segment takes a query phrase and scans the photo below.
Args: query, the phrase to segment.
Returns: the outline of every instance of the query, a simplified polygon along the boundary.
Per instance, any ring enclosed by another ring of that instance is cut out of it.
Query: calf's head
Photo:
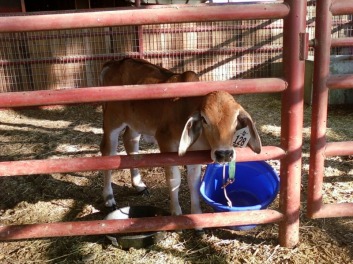
[[[203,133],[211,148],[211,157],[214,162],[221,163],[233,161],[236,157],[235,150],[233,146],[233,143],[235,139],[235,131],[248,126],[251,137],[247,145],[255,152],[260,154],[261,148],[261,141],[252,119],[248,113],[234,100],[233,96],[226,92],[220,91],[209,93],[204,97],[200,109],[191,115],[184,127],[179,146],[179,155],[183,155],[187,150],[197,139]]]

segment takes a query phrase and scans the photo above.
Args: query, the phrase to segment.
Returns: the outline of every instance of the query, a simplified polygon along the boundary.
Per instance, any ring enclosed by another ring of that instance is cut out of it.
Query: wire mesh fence
[[[98,28],[21,33],[1,33],[0,48],[1,91],[15,91],[49,89],[58,89],[97,86],[99,70],[104,62],[109,59],[117,59],[128,57],[143,58],[176,72],[191,70],[198,72],[202,80],[225,80],[237,78],[262,77],[270,76],[274,69],[272,63],[281,61],[282,53],[281,21],[256,20],[252,21],[233,21],[171,24]]]
[[[154,25],[109,27],[35,32],[11,33],[0,33],[0,92],[60,89],[99,86],[98,75],[104,62],[111,59],[118,59],[126,57],[143,58],[175,72],[181,72],[187,70],[193,70],[199,74],[201,80],[210,81],[214,80],[218,81],[232,79],[266,77],[282,77],[282,72],[283,20],[250,20],[211,22],[164,24]],[[339,37],[352,35],[352,16],[340,16],[334,18],[333,36]],[[315,19],[315,1],[308,1],[307,31],[310,39],[314,39]],[[336,48],[331,51],[335,54],[352,54],[352,48]]]
[[[332,21],[332,35],[331,33],[332,38],[336,38],[353,37],[353,15],[342,15],[340,16],[333,16]],[[312,0],[307,2],[307,32],[309,35],[309,40],[315,40],[315,29],[316,7],[316,0]],[[331,55],[353,55],[353,47],[333,47],[331,50]],[[310,55],[313,55],[313,47],[310,47],[309,52]]]

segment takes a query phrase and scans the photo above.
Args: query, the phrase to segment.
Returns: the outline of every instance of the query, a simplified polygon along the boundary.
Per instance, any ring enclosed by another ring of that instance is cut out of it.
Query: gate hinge
[[[309,44],[309,34],[307,33],[299,33],[299,38],[300,44],[299,42],[300,47],[299,52],[299,59],[302,60],[302,61],[307,59],[308,58]]]

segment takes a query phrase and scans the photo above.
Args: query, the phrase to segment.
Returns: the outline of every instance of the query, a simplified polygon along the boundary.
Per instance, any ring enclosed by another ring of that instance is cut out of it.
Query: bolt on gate
[[[41,15],[0,17],[0,32],[25,32],[96,27],[152,25],[166,23],[261,19],[284,19],[283,44],[284,78],[270,78],[217,81],[206,81],[201,84],[185,83],[154,85],[141,85],[132,89],[127,86],[101,87],[90,87],[75,89],[6,92],[0,93],[0,108],[81,103],[101,102],[113,100],[148,99],[166,97],[180,97],[202,95],[215,90],[224,90],[233,94],[250,93],[280,92],[282,96],[281,125],[281,138],[280,147],[272,146],[265,146],[261,154],[257,155],[246,149],[237,152],[238,161],[277,159],[281,162],[280,169],[281,181],[279,210],[270,210],[194,215],[155,217],[154,221],[146,221],[142,218],[136,219],[109,221],[102,220],[78,222],[52,223],[0,226],[0,240],[9,240],[33,238],[136,232],[230,226],[235,225],[273,223],[279,223],[279,241],[282,246],[292,247],[297,244],[299,237],[299,221],[303,109],[304,66],[305,52],[307,44],[305,32],[306,16],[306,1],[288,0],[271,4],[252,4],[251,9],[247,4],[205,5],[174,5],[170,7],[143,7],[127,8],[123,10]],[[98,157],[11,161],[0,162],[0,176],[12,176],[113,169],[118,169],[185,164],[197,164],[211,162],[206,152],[193,152],[179,158],[176,153],[162,154],[141,154],[138,158],[130,156]]]
[[[340,0],[333,1],[329,0],[317,1],[317,14],[321,14],[316,16],[315,57],[314,68],[312,114],[311,134],[309,179],[307,205],[307,215],[312,218],[342,217],[347,216],[353,216],[353,203],[323,204],[322,190],[325,165],[325,157],[337,156],[353,155],[353,141],[333,142],[326,142],[326,132],[329,90],[332,89],[353,89],[353,74],[330,75],[329,71],[330,59],[330,51],[331,47],[342,47],[353,46],[353,38],[331,38],[332,16],[353,14],[353,2]]]

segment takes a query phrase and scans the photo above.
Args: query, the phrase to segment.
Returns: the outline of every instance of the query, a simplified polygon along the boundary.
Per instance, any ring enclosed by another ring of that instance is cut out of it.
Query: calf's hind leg
[[[141,136],[142,135],[137,132],[127,127],[124,133],[123,137],[123,141],[125,149],[128,155],[138,154],[139,150],[139,141]],[[142,180],[141,174],[140,174],[139,170],[135,168],[131,168],[130,171],[132,184],[138,192],[144,194],[148,194],[148,190],[147,187]]]
[[[106,129],[106,127],[103,127],[103,136],[100,147],[101,152],[102,156],[111,156],[116,155],[118,143],[119,136],[121,132],[125,127],[126,126],[122,125],[114,129]],[[114,198],[113,190],[111,185],[112,177],[112,171],[110,170],[107,170],[103,171],[104,182],[103,193],[103,197],[105,204],[106,207],[114,207],[116,206],[116,202]]]

